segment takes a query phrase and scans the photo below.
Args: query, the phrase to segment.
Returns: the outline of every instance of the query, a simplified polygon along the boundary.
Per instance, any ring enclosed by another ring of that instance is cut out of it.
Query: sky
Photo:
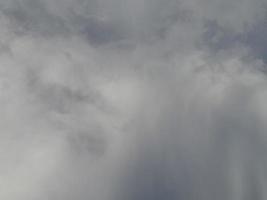
[[[7,200],[186,200],[267,200],[267,108],[266,104],[267,92],[267,0],[56,0],[0,0],[0,199]]]

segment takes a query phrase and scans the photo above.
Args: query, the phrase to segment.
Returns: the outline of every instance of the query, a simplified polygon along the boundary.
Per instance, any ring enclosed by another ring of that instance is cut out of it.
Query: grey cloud
[[[264,53],[266,46],[264,38],[266,19],[266,2],[262,0],[195,1],[157,0],[113,0],[109,1],[97,0],[43,0],[0,0],[0,111],[0,199],[13,200],[75,199],[79,200],[162,199],[210,200],[216,199],[229,200],[266,199],[267,194],[264,189],[266,185],[266,124],[267,112],[265,108],[266,90],[266,59]]]
[[[265,36],[267,31],[266,26],[266,18],[263,18],[265,19],[259,22],[254,25],[252,30],[243,36],[243,41],[251,48],[254,53],[255,57],[258,57],[266,62],[266,57],[267,59],[266,52],[266,41],[267,43]]]
[[[251,28],[244,32],[240,33],[235,33],[225,29],[219,26],[216,22],[212,21],[213,22],[207,22],[205,26],[205,30],[203,34],[203,44],[207,46],[211,51],[218,52],[222,50],[235,48],[237,46],[246,46],[251,51],[251,55],[256,58],[261,59],[265,62],[266,60],[265,50],[266,44],[265,38],[266,28],[266,18],[262,19],[264,20],[260,20],[251,27]]]

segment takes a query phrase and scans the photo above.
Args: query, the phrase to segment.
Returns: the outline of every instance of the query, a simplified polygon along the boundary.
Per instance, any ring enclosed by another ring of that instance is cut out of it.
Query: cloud
[[[264,26],[266,19],[266,3],[262,0],[234,0],[230,1],[190,0],[159,0],[149,1],[113,0],[109,1],[95,0],[56,1],[48,0],[0,0],[0,111],[0,199],[13,200],[75,199],[79,200],[162,199],[206,199],[266,199],[266,159],[264,155],[266,148],[266,111],[265,107],[266,91],[266,59],[264,53],[266,46],[263,36],[265,31]]]

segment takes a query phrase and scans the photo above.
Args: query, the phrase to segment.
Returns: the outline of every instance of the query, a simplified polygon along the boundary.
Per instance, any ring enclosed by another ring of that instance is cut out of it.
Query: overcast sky
[[[0,200],[7,200],[267,200],[267,75],[267,0],[0,0]]]

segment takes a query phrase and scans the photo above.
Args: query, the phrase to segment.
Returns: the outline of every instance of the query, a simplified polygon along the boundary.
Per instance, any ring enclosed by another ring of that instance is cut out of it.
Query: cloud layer
[[[266,78],[267,42],[264,38],[267,33],[266,26],[266,0],[163,0],[113,0],[109,1],[97,0],[5,0],[0,0],[0,163],[0,199],[11,200],[116,200],[155,200],[159,199],[212,200],[227,200],[266,199],[267,171],[267,160],[265,154],[267,146],[266,124],[267,112],[265,101],[267,95]]]

